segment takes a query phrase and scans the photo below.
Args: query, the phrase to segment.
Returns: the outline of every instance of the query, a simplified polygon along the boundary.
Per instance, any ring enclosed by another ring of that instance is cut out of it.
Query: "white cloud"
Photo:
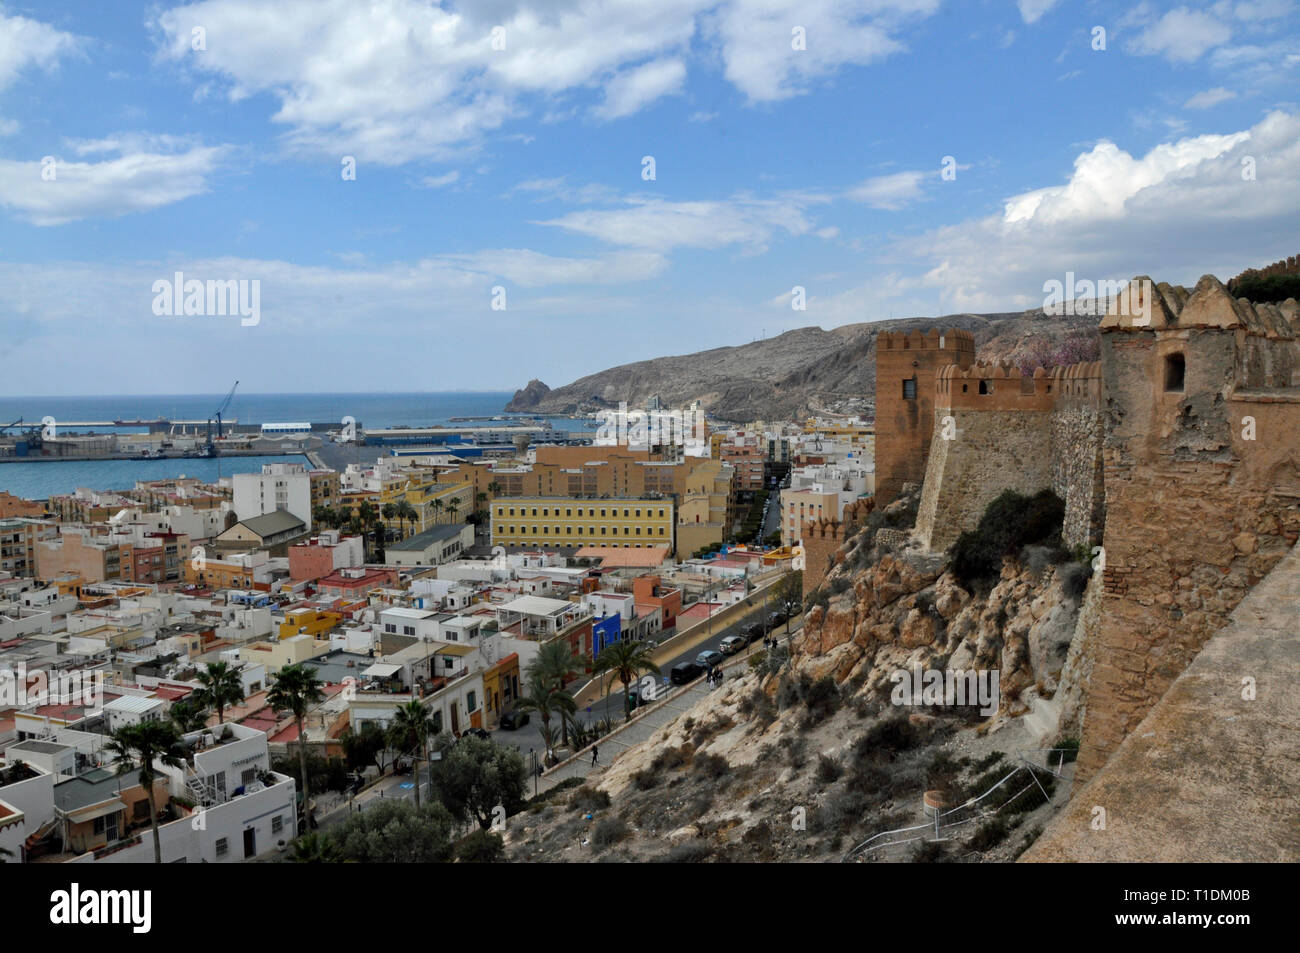
[[[1041,283],[1070,271],[1092,280],[1149,274],[1158,280],[1193,281],[1208,271],[1225,278],[1250,265],[1278,259],[1294,240],[1294,223],[1300,212],[1300,116],[1275,112],[1250,129],[1229,135],[1201,136],[1161,144],[1138,158],[1106,141],[1080,156],[1067,183],[1008,198],[1000,215],[939,228],[895,245],[894,253],[929,262],[928,271],[908,287],[941,290],[952,310],[980,310],[1042,304]],[[1253,181],[1242,177],[1242,158],[1254,157],[1258,173]]]
[[[564,258],[547,255],[526,249],[482,250],[473,254],[444,256],[446,261],[461,265],[468,270],[502,278],[525,287],[574,284],[615,284],[645,280],[660,275],[667,267],[667,260],[660,254],[648,252],[618,252],[591,258]]]
[[[665,252],[678,247],[716,249],[738,244],[751,251],[762,251],[778,234],[801,235],[813,231],[804,209],[807,199],[758,199],[738,197],[723,201],[668,201],[660,199],[627,198],[624,208],[574,211],[559,218],[535,223],[559,228],[591,237],[610,244]]]
[[[827,77],[845,66],[860,66],[876,62],[906,48],[897,35],[910,23],[934,13],[941,0],[733,0],[714,10],[706,19],[706,33],[719,42],[726,78],[755,102],[783,100],[805,92],[813,81]],[[792,30],[802,28],[806,49],[794,50]]]
[[[1237,94],[1222,87],[1218,87],[1195,94],[1184,103],[1184,108],[1193,109],[1208,109],[1232,99],[1236,97]]]
[[[1024,22],[1029,25],[1036,22],[1056,5],[1059,0],[1017,0],[1017,6]]]
[[[421,179],[421,186],[428,188],[440,188],[454,183],[459,180],[459,171],[453,170],[439,176],[427,176]]]
[[[1148,55],[1162,55],[1172,63],[1193,63],[1209,50],[1227,43],[1232,33],[1231,27],[1211,14],[1180,7],[1166,13],[1148,26],[1129,44],[1131,52]]]
[[[21,16],[6,16],[0,9],[0,91],[11,85],[20,73],[31,66],[46,70],[55,69],[60,59],[79,53],[83,42],[76,36],[59,30],[44,23]]]
[[[128,149],[128,143],[141,143],[140,137],[123,137],[119,139],[69,143],[78,155],[114,153],[118,156],[97,162],[64,161],[55,157],[53,180],[43,177],[44,164],[40,161],[17,161],[0,159],[0,203],[19,217],[39,226],[58,225],[88,217],[115,216],[158,208],[207,191],[207,180],[229,148],[192,146],[182,151],[169,152]]]
[[[852,188],[845,194],[850,198],[879,209],[896,210],[924,195],[920,184],[932,175],[919,171],[905,171],[892,174],[871,178]]]
[[[531,114],[543,118],[571,115],[575,106],[562,100],[606,89],[603,103],[592,110],[599,119],[620,118],[680,89],[686,77],[686,58],[697,46],[720,58],[726,76],[753,102],[784,99],[802,92],[811,81],[833,75],[840,67],[870,63],[904,48],[897,35],[908,25],[935,12],[942,0],[657,0],[652,4],[615,0],[516,0],[436,5],[427,0],[394,0],[365,6],[350,0],[202,0],[160,13],[153,22],[160,55],[194,76],[198,90],[213,82],[234,102],[265,92],[279,104],[271,119],[284,128],[287,148],[310,153],[357,156],[364,161],[395,165],[421,158],[445,159],[472,147],[511,120]],[[206,50],[191,50],[191,29],[198,24],[206,30]],[[791,49],[792,24],[806,29],[807,50]],[[504,49],[493,49],[492,30],[503,26]]]
[[[686,66],[680,59],[666,59],[656,61],[616,75],[607,84],[604,104],[595,111],[596,115],[608,119],[622,118],[637,112],[650,103],[666,95],[679,93],[686,76]]]

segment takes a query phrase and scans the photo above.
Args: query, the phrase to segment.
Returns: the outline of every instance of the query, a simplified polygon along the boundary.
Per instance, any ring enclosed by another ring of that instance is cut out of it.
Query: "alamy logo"
[[[1134,317],[1134,326],[1150,325],[1153,288],[1149,279],[1139,283],[1103,279],[1095,282],[1088,279],[1077,280],[1074,271],[1066,272],[1064,283],[1053,278],[1043,284],[1044,299],[1043,310],[1045,314],[1053,316],[1071,315],[1098,316],[1109,312],[1113,307],[1118,315]]]
[[[618,410],[600,411],[601,423],[597,429],[595,439],[596,444],[626,445],[631,449],[645,450],[655,446],[673,445],[702,448],[707,444],[707,434],[704,412],[700,409],[685,411],[629,411],[626,402],[620,402]]]
[[[32,705],[77,703],[90,708],[98,708],[103,698],[104,675],[102,671],[49,672],[40,670],[29,673],[25,663],[20,661],[9,671],[0,672],[0,709]]]
[[[979,707],[981,714],[988,716],[996,713],[999,706],[999,670],[941,670],[933,669],[923,670],[917,664],[912,670],[900,669],[890,673],[889,680],[896,683],[891,693],[891,704],[902,706],[918,706]]]
[[[216,316],[241,315],[241,326],[257,326],[260,322],[260,279],[236,279],[214,280],[185,279],[182,271],[174,274],[174,280],[160,279],[153,282],[152,291],[155,295],[152,305],[153,313],[158,316]]]
[[[73,882],[69,890],[54,891],[51,895],[50,923],[58,925],[90,925],[123,924],[132,926],[133,932],[138,934],[151,932],[151,890],[81,890],[78,883]]]

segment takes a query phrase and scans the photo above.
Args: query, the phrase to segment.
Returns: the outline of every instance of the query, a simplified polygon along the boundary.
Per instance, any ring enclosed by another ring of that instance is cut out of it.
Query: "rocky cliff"
[[[1077,715],[1076,665],[1066,663],[1085,611],[1086,568],[1071,562],[1052,564],[1047,548],[1032,548],[1005,562],[999,576],[968,588],[959,584],[941,557],[910,549],[903,530],[917,503],[914,490],[874,519],[834,555],[834,564],[792,644],[761,654],[698,703],[622,754],[576,791],[558,791],[511,822],[507,842],[512,860],[836,861],[873,834],[926,823],[922,796],[961,806],[1019,769],[1018,783],[1000,788],[989,809],[933,845],[919,839],[864,856],[866,860],[1003,861],[1016,858],[1065,805],[1070,788],[1045,770],[1030,778],[1022,759],[1027,752],[1066,741],[1078,725],[1059,713],[1067,707]],[[992,700],[993,718],[962,708],[894,704],[892,674],[918,666],[924,669],[974,669],[999,672],[1000,690]]]
[[[1095,334],[1096,318],[1083,316],[1049,317],[1040,310],[1011,313],[949,315],[941,318],[914,318],[848,325],[828,331],[812,326],[741,346],[718,348],[692,354],[657,358],[611,368],[552,390],[537,379],[518,392],[505,410],[514,412],[559,413],[591,412],[624,402],[637,407],[654,395],[670,406],[682,406],[699,398],[707,411],[723,419],[740,421],[800,416],[820,405],[843,397],[868,397],[875,392],[875,335],[882,330],[905,330],[956,327],[974,333],[980,361],[1016,360],[1021,354],[1049,352],[1053,344],[1082,330]]]

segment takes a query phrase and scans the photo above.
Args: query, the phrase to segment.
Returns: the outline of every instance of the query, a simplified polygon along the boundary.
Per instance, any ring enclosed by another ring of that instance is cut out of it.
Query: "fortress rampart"
[[[964,369],[952,364],[940,370],[936,382],[933,434],[916,529],[921,540],[929,549],[946,550],[962,531],[975,527],[990,502],[1007,489],[1028,493],[1051,487],[1066,503],[1065,540],[1068,545],[1088,545],[1099,536],[1104,510],[1101,471],[1101,370],[1098,362],[1044,370],[1023,376],[1014,368],[979,364]]]
[[[1101,322],[1106,419],[1104,450],[1106,507],[1102,601],[1091,655],[1095,660],[1088,688],[1078,775],[1085,780],[1104,764],[1243,599],[1300,537],[1300,388],[1296,379],[1296,301],[1261,305],[1234,298],[1214,276],[1205,276],[1192,291],[1156,284],[1147,320],[1115,308]],[[1149,279],[1138,278],[1129,287],[1134,296]]]
[[[875,505],[875,500],[869,497],[846,504],[842,519],[825,519],[803,522],[801,530],[801,544],[804,550],[803,591],[805,598],[821,584],[829,570],[839,549],[865,522]]]

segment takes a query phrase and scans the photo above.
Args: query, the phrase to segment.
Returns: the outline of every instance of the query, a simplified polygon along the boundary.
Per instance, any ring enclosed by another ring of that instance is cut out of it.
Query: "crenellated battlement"
[[[1204,275],[1190,293],[1186,288],[1165,283],[1155,284],[1146,276],[1135,277],[1116,298],[1100,325],[1100,332],[1178,330],[1241,330],[1247,335],[1276,340],[1293,341],[1300,322],[1300,305],[1292,298],[1278,304],[1266,302],[1254,303],[1244,298],[1237,298],[1214,275]]]
[[[880,332],[876,339],[877,350],[945,350],[957,352],[969,352],[974,355],[975,345],[973,334],[968,331],[953,329],[941,332],[936,329],[926,332],[916,330],[908,332]]]
[[[1238,286],[1244,281],[1293,274],[1300,274],[1300,256],[1291,256],[1259,269],[1247,269],[1228,281],[1229,290],[1235,292]]]
[[[967,368],[950,365],[941,369],[936,377],[935,409],[1052,411],[1067,404],[1086,403],[1099,407],[1103,388],[1101,364],[1096,361],[1048,369],[1039,367],[1030,375],[1024,375],[1016,368],[1003,364],[974,364]]]

